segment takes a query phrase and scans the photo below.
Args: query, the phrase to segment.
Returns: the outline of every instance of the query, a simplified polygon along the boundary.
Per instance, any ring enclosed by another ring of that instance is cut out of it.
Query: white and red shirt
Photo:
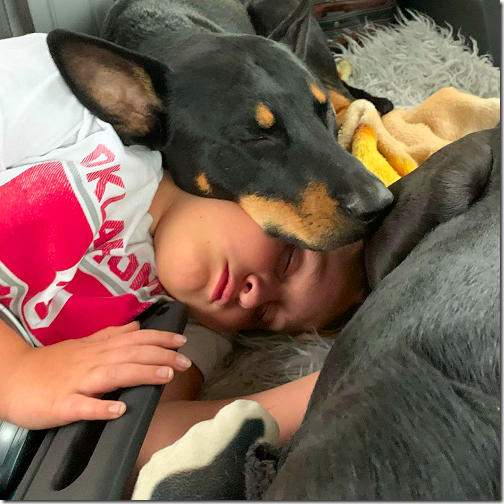
[[[163,289],[155,275],[154,253],[148,229],[152,221],[147,211],[159,181],[159,171],[142,159],[142,154],[150,154],[131,147],[126,155],[123,145],[100,143],[78,162],[67,160],[50,161],[12,168],[0,174],[0,300],[23,324],[32,336],[35,344],[47,345],[69,338],[77,338],[91,334],[105,327],[127,323],[163,294]]]

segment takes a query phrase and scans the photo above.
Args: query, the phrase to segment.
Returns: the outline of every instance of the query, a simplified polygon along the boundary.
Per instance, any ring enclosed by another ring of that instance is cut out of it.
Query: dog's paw
[[[373,97],[372,102],[375,106],[380,115],[382,116],[386,114],[394,109],[394,105],[393,104],[389,99],[382,97]]]
[[[246,453],[254,443],[277,443],[279,434],[278,424],[257,402],[245,400],[237,400],[225,407],[211,420],[201,422],[193,426],[183,437],[173,444],[155,453],[150,460],[141,470],[132,496],[133,500],[232,500],[245,498],[245,479],[244,470]]]
[[[281,448],[277,445],[273,445],[268,443],[257,443],[249,449],[246,455],[245,474],[246,500],[262,500],[264,494],[271,484],[277,473],[278,469],[278,464],[281,452]]]

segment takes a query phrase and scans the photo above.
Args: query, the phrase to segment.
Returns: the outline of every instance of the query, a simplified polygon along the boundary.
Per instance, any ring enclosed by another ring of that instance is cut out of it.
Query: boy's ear
[[[271,39],[286,44],[293,51],[295,55],[303,61],[306,59],[312,4],[311,0],[301,0],[299,4],[267,37]]]
[[[125,143],[140,143],[155,149],[167,142],[168,134],[168,102],[170,69],[160,62],[118,46],[105,40],[60,29],[55,29],[48,34],[47,41],[51,55],[62,76],[71,90],[83,105],[99,118],[112,124]]]

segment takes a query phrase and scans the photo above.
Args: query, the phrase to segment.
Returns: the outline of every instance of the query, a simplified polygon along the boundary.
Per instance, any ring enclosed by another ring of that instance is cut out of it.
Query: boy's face
[[[343,313],[363,296],[365,280],[362,246],[360,242],[327,252],[315,252],[299,248],[267,235],[237,204],[227,201],[197,197],[181,192],[178,199],[170,209],[169,217],[161,220],[157,226],[154,238],[157,270],[160,281],[170,295],[188,306],[190,313],[201,323],[212,329],[226,331],[257,328],[276,331],[307,330],[322,326]]]

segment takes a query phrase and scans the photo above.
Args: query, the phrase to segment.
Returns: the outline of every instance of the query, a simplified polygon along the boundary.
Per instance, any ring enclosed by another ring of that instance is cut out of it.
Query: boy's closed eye
[[[288,251],[286,261],[283,270],[283,274],[284,278],[287,274],[288,275],[294,252],[296,248],[295,246],[290,246],[289,248],[288,246]]]
[[[303,250],[298,247],[294,245],[289,244],[286,249],[280,261],[280,265],[279,270],[280,270],[279,277],[281,281],[286,281],[298,270],[302,263],[303,259]]]
[[[298,247],[290,244],[287,244],[280,257],[279,263],[277,269],[279,280],[284,280],[297,269],[299,261],[294,260],[299,258],[301,251]],[[263,302],[255,308],[253,319],[259,324],[267,326],[273,323],[275,319],[276,313],[280,308],[281,300]]]

